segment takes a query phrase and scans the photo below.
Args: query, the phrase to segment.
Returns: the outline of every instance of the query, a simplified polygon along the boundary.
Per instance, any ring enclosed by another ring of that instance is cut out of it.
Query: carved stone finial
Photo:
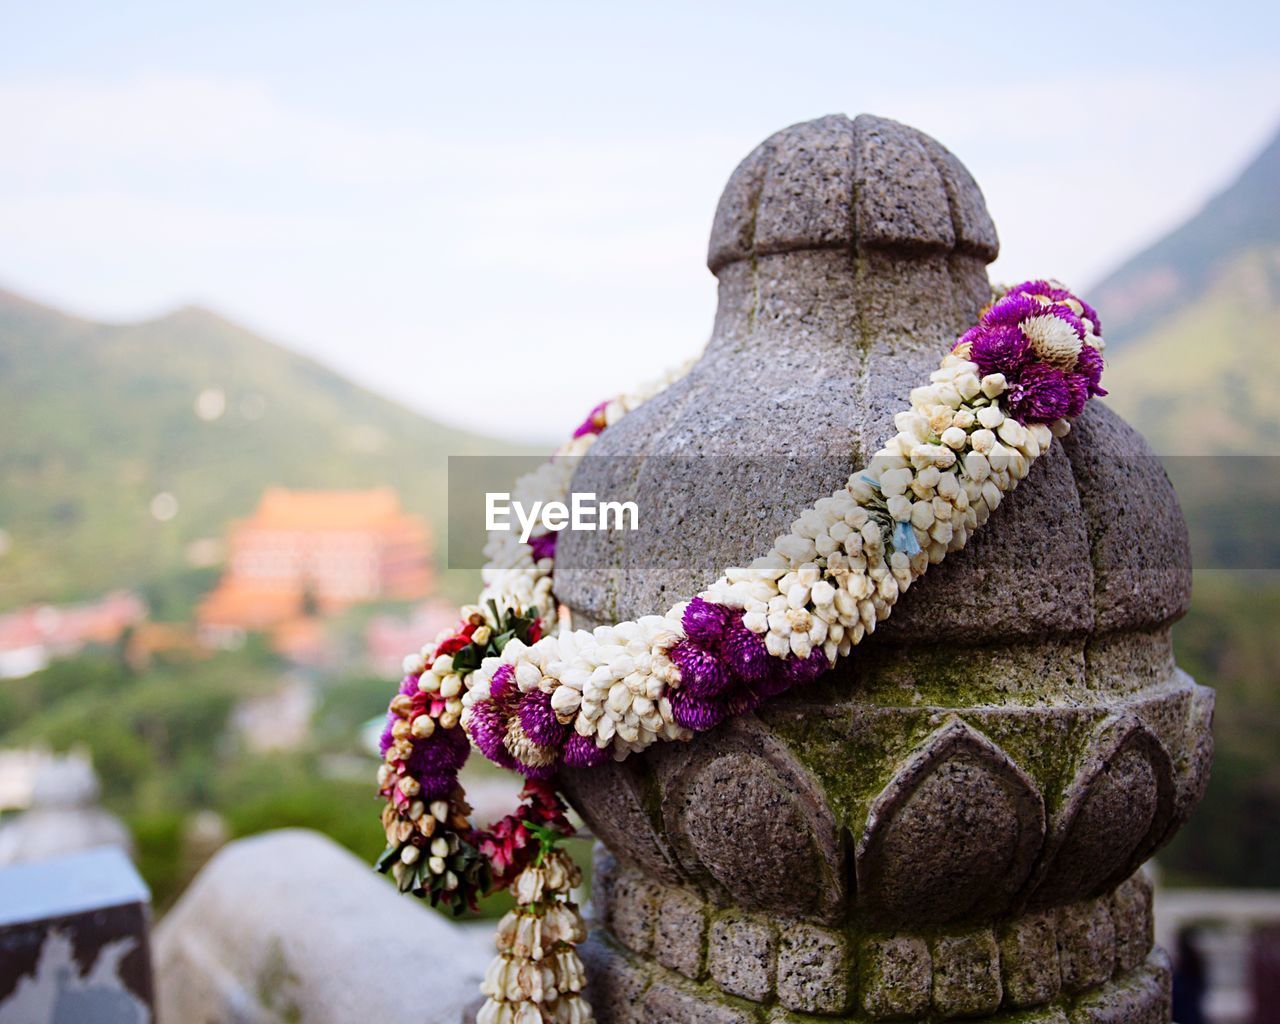
[[[1190,581],[1186,531],[1168,480],[1139,435],[1095,402],[968,545],[912,588],[874,637],[830,674],[686,744],[662,744],[620,765],[564,774],[565,790],[610,853],[602,858],[594,897],[603,930],[593,948],[596,1016],[605,1024],[646,1020],[790,1022],[789,1012],[858,1020],[1005,1015],[1038,1006],[1045,1020],[1167,1019],[1167,963],[1151,948],[1149,887],[1133,871],[1185,821],[1207,781],[1212,696],[1173,665],[1168,626],[1186,610]],[[766,549],[800,509],[835,489],[894,432],[892,416],[990,296],[985,268],[998,242],[978,188],[962,165],[933,139],[890,120],[830,116],[774,134],[735,170],[718,207],[707,263],[719,279],[720,303],[709,348],[687,377],[609,429],[576,469],[573,490],[628,494],[668,530],[561,535],[555,587],[581,625],[656,613]]]

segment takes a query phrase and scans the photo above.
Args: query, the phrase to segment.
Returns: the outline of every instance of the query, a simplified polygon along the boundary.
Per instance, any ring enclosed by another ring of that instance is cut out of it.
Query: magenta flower
[[[549,764],[541,765],[531,765],[513,756],[514,769],[527,779],[543,780],[551,778],[558,771],[560,764],[559,758]]]
[[[517,713],[526,735],[534,742],[543,746],[559,748],[566,742],[570,731],[569,727],[560,723],[551,705],[551,695],[540,690],[534,690],[524,695],[520,701]]]
[[[723,693],[733,682],[733,677],[724,662],[714,654],[698,646],[690,640],[682,640],[671,649],[669,656],[680,671],[683,689],[699,699],[711,699]]]
[[[554,559],[555,555],[558,532],[547,532],[529,537],[528,545],[532,551],[532,556],[536,562],[546,558]]]
[[[686,608],[682,617],[682,623],[687,637],[699,646],[709,651],[716,650],[724,634],[729,620],[730,610],[724,606],[706,601],[700,597],[695,597]]]
[[[762,636],[743,625],[740,612],[730,623],[721,646],[722,655],[731,672],[737,677],[751,684],[764,684],[780,674],[779,660],[770,655]]]
[[[726,707],[718,701],[702,699],[694,696],[684,689],[673,691],[670,697],[674,719],[678,725],[696,732],[705,732],[722,722],[726,716]]]
[[[425,802],[449,799],[457,783],[457,773],[431,771],[418,774],[414,776],[419,783],[422,789],[417,797]]]
[[[1007,411],[1022,423],[1048,423],[1071,414],[1073,396],[1070,382],[1062,371],[1041,363],[1035,363],[1026,367],[1015,381],[1011,382],[1004,396],[1004,401]]]
[[[792,685],[797,685],[813,681],[831,668],[831,663],[821,647],[814,647],[807,658],[791,657],[784,662],[784,671],[791,681]]]
[[[1070,399],[1066,415],[1073,418],[1080,415],[1083,411],[1090,396],[1088,379],[1082,375],[1077,373],[1066,373],[1064,376]]]
[[[504,744],[507,728],[507,723],[498,707],[491,701],[477,701],[469,710],[467,728],[473,742],[486,758],[502,767],[513,768],[514,763]]]
[[[407,770],[415,776],[432,772],[443,772],[456,773],[462,767],[470,753],[470,746],[461,730],[446,730],[438,728],[430,738],[415,741],[412,752],[406,763]]]
[[[592,408],[585,420],[575,429],[573,437],[577,438],[589,434],[599,434],[604,430],[605,426],[604,412],[608,402],[602,401]]]
[[[987,328],[1000,327],[1016,327],[1025,319],[1042,313],[1046,308],[1028,294],[1010,292],[992,305],[981,317],[980,325]]]
[[[505,700],[516,692],[514,677],[514,669],[512,665],[504,663],[496,669],[490,683],[490,697],[496,701]]]
[[[583,736],[575,732],[569,738],[565,745],[563,755],[563,762],[567,767],[576,768],[587,768],[596,767],[612,759],[608,750],[599,748],[592,737]]]
[[[726,701],[726,717],[734,717],[751,712],[764,703],[768,696],[773,696],[753,688],[745,687],[734,691]]]
[[[970,340],[972,345],[970,359],[977,364],[981,375],[1000,373],[1010,380],[1016,377],[1031,358],[1029,342],[1016,324],[1003,324],[979,329]]]
[[[1085,345],[1078,356],[1075,370],[1076,374],[1084,376],[1090,385],[1090,395],[1099,396],[1107,394],[1106,390],[1101,388],[1100,383],[1104,368],[1104,360],[1102,354],[1095,348],[1090,345]]]

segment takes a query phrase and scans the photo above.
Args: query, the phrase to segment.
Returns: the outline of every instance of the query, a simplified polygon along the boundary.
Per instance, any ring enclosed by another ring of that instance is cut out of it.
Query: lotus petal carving
[[[1034,782],[992,741],[959,718],[952,718],[911,755],[873,802],[855,857],[859,898],[873,920],[885,927],[938,925],[976,917],[996,917],[1010,905],[1030,875],[1044,840],[1045,814],[1043,799]]]
[[[1174,789],[1172,764],[1165,746],[1135,715],[1127,714],[1107,718],[1097,729],[1052,821],[1045,857],[1032,888],[1031,907],[1052,906],[1098,895],[1116,886],[1142,863],[1166,835],[1173,810]]]

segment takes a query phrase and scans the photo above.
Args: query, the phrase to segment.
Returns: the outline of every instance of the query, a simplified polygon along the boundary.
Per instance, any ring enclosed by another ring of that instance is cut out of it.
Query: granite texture
[[[1047,1021],[1168,1020],[1167,973],[1151,946],[1149,888],[1134,871],[1181,827],[1203,792],[1212,756],[1212,694],[1174,666],[1168,628],[1186,610],[1191,578],[1185,526],[1169,481],[1140,436],[1096,401],[968,544],[911,589],[871,639],[825,677],[685,744],[662,744],[622,764],[562,774],[564,790],[609,851],[597,896],[601,926],[593,943],[599,1021],[974,1019]],[[799,511],[838,487],[893,431],[893,415],[990,297],[985,268],[999,246],[979,188],[957,159],[931,138],[892,120],[831,116],[782,130],[757,147],[730,177],[715,216],[707,263],[719,281],[719,305],[708,349],[685,378],[607,431],[577,468],[573,489],[635,499],[655,529],[562,535],[557,552],[556,592],[582,626],[660,612],[768,548]]]

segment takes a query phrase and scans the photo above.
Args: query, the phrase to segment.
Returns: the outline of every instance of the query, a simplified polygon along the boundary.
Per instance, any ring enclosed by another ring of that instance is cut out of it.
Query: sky
[[[916,125],[953,150],[981,183],[1003,242],[993,279],[1056,276],[1081,289],[1188,215],[1232,177],[1280,126],[1280,6],[1255,3],[1077,3],[1044,17],[1026,3],[494,3],[73,3],[0,0],[0,286],[91,318],[133,322],[192,303],[210,308],[435,418],[498,436],[540,442],[563,436],[598,399],[627,389],[696,353],[709,336],[716,286],[705,266],[706,239],[720,189],[738,161],[773,130],[831,112],[870,112]]]

